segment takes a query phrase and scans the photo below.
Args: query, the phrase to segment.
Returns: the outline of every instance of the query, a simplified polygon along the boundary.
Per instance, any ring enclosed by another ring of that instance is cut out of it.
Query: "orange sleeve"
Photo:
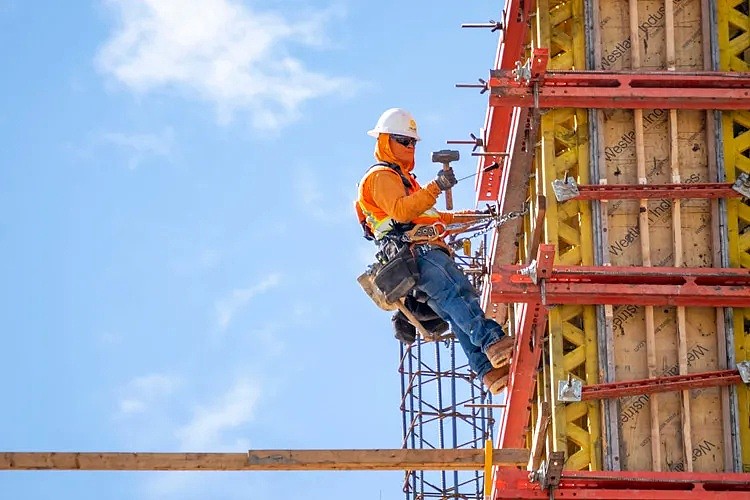
[[[364,188],[369,191],[375,204],[395,220],[402,223],[408,223],[428,209],[432,208],[435,204],[437,197],[440,193],[440,189],[434,181],[410,195],[406,195],[404,186],[400,176],[396,172],[378,171],[367,177]]]
[[[454,221],[454,216],[452,212],[443,212],[439,211],[438,213],[439,213],[441,221],[445,224],[452,224]]]

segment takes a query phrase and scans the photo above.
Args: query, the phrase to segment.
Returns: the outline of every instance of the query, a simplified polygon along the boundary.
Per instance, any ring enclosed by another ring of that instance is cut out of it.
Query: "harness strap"
[[[367,173],[374,168],[380,166],[386,167],[398,174],[401,179],[405,189],[405,193],[408,197],[413,186],[409,178],[401,171],[400,167],[396,164],[385,162],[379,162],[370,166],[366,171]],[[405,232],[410,230],[416,226],[412,223],[401,223],[393,220],[391,233],[400,238]],[[375,236],[365,220],[361,220],[360,223],[362,227],[364,239],[375,240]]]

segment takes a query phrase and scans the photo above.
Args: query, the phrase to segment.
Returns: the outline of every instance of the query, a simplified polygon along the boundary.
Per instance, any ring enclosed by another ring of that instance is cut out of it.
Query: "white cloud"
[[[236,313],[250,302],[254,297],[271,289],[279,285],[281,279],[279,274],[274,273],[269,275],[256,285],[248,288],[238,289],[233,290],[229,296],[221,299],[216,302],[215,307],[217,315],[217,322],[220,329],[224,330],[228,327]]]
[[[143,413],[147,409],[146,405],[143,401],[135,399],[122,399],[119,404],[119,409],[122,414],[126,414]]]
[[[181,385],[181,381],[176,377],[163,374],[151,374],[144,376],[136,377],[126,384],[123,395],[118,404],[118,408],[121,415],[131,415],[139,413],[144,413],[150,410],[154,404],[158,403],[171,394],[177,388]]]
[[[237,110],[249,111],[252,124],[261,130],[276,130],[299,117],[299,108],[305,101],[330,94],[351,92],[352,80],[310,71],[299,57],[295,57],[290,49],[293,44],[309,47],[323,47],[326,43],[325,24],[336,12],[322,11],[301,14],[303,20],[295,21],[273,12],[259,12],[236,0],[104,0],[118,13],[118,29],[101,49],[97,57],[98,68],[136,92],[175,88],[215,104],[221,122],[229,121]]]
[[[115,146],[128,156],[128,166],[131,170],[137,168],[146,156],[158,156],[166,158],[171,157],[174,143],[174,132],[170,127],[159,133],[136,133],[114,132],[105,132],[100,135],[101,142],[107,145]]]
[[[223,395],[211,405],[197,408],[191,420],[176,431],[176,436],[180,442],[180,450],[203,451],[221,451],[243,449],[249,448],[249,442],[245,439],[227,439],[227,434],[238,429],[249,422],[253,417],[260,395],[260,385],[256,382],[245,379],[240,379]]]

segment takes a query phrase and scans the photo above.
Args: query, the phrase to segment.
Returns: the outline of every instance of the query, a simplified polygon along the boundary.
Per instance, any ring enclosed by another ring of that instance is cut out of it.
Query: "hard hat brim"
[[[386,131],[382,131],[375,129],[367,131],[367,135],[376,138],[382,133],[387,134],[391,134],[391,132]],[[418,135],[407,132],[399,132],[394,134],[398,135],[402,135],[416,139],[418,141],[422,140]]]

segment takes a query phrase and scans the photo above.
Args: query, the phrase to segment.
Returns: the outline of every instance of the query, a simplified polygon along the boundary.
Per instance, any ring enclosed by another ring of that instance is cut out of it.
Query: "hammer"
[[[458,150],[441,150],[432,153],[432,162],[443,164],[443,170],[448,170],[450,167],[450,162],[459,160],[460,155]],[[453,208],[452,192],[450,188],[445,192],[446,206],[446,210],[452,210]]]

